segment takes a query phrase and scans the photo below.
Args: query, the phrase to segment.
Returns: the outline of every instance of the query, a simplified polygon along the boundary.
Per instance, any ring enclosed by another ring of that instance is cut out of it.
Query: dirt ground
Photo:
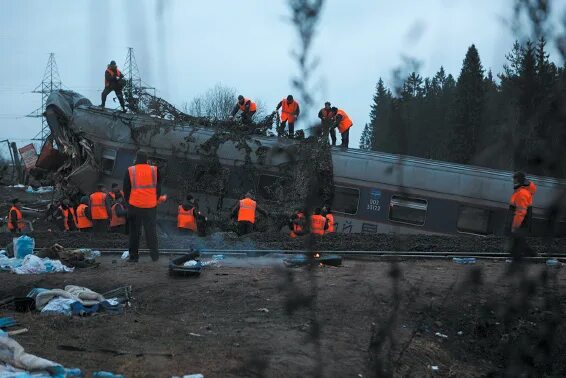
[[[61,288],[69,284],[84,286],[100,292],[131,284],[134,298],[123,315],[96,315],[88,318],[22,314],[0,309],[0,316],[14,316],[21,326],[29,328],[29,333],[15,337],[28,351],[71,367],[78,367],[87,371],[106,370],[132,377],[165,377],[200,372],[206,377],[283,377],[314,376],[337,377],[408,376],[435,376],[476,377],[493,372],[497,377],[517,370],[522,372],[547,371],[549,376],[564,376],[566,366],[559,354],[564,352],[564,324],[548,319],[554,313],[545,308],[545,298],[552,297],[554,305],[562,309],[566,301],[564,290],[566,275],[562,269],[549,269],[543,264],[516,265],[489,261],[467,266],[456,265],[448,261],[406,261],[396,264],[374,261],[347,260],[342,267],[284,268],[281,264],[252,259],[229,261],[208,269],[198,278],[172,278],[167,273],[167,257],[154,264],[146,260],[133,265],[105,256],[100,267],[71,273],[34,276],[20,276],[8,273],[1,273],[0,298],[12,295],[25,295],[32,287]],[[514,348],[526,341],[531,349],[539,344],[545,339],[547,353],[554,365],[546,361],[517,359]],[[102,348],[130,352],[132,356],[97,352],[76,352],[59,350],[57,345],[70,345],[90,349]],[[525,304],[520,294],[524,279],[531,283]],[[172,353],[170,357],[136,353]],[[508,314],[510,302],[521,306]],[[554,339],[546,334],[551,325]]]

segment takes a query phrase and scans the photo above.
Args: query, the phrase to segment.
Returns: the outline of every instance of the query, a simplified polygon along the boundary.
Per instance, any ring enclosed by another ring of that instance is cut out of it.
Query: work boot
[[[105,104],[103,102],[102,104],[98,106],[103,109],[105,108]]]
[[[130,257],[127,261],[129,263],[137,263],[139,260],[139,258],[134,258]]]

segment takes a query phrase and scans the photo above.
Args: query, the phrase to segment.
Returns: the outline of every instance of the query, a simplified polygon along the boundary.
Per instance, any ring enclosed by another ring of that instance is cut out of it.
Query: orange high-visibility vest
[[[529,209],[532,205],[532,193],[530,189],[524,186],[520,186],[522,187],[517,188],[511,197],[510,201],[510,205],[514,211],[512,225],[512,229],[517,229],[522,226]]]
[[[248,101],[250,102],[249,111],[252,112],[257,110],[257,106],[256,103],[246,98],[244,98],[244,100],[243,104],[241,104],[238,102],[239,109],[244,112],[245,110],[246,112],[246,104]]]
[[[342,119],[339,124],[338,127],[339,132],[342,133],[346,132],[353,124],[353,123],[349,117],[343,110],[339,109],[337,112],[337,115],[341,115]]]
[[[14,230],[12,215],[11,216],[12,211],[16,211],[16,220],[17,224],[16,226],[19,231],[21,231],[25,228],[25,224],[23,221],[23,217],[22,213],[19,209],[14,206],[12,206],[9,212],[8,217],[8,228],[10,231]]]
[[[249,198],[245,198],[240,201],[240,206],[238,214],[238,221],[247,221],[251,223],[255,223],[255,211],[257,206],[256,201]]]
[[[71,219],[76,227],[77,227],[77,218],[75,212],[76,211],[72,208],[64,209],[61,205],[59,208],[63,216],[64,228],[66,231],[70,231],[69,224],[69,214],[71,215]]]
[[[297,217],[296,222],[298,223],[293,223],[293,230],[290,234],[291,238],[295,238],[303,234],[303,227],[301,223],[304,218],[305,218],[303,213],[299,212],[298,214],[297,212]]]
[[[311,218],[311,230],[310,230],[312,234],[320,235],[324,235],[324,228],[326,223],[326,219],[324,216],[320,215],[312,215]]]
[[[114,204],[111,209],[112,215],[111,219],[110,224],[111,227],[115,227],[120,226],[126,224],[126,218],[122,216],[118,216],[116,210],[116,209],[119,204]]]
[[[285,97],[281,102],[282,106],[281,121],[287,121],[291,123],[295,121],[296,120],[296,116],[295,112],[296,112],[299,106],[298,102],[294,100],[291,104],[288,104],[287,100]]]
[[[333,118],[333,111],[332,113],[331,109],[322,108],[321,111],[322,115],[324,120],[329,120]]]
[[[327,231],[326,229],[325,233],[334,233],[335,231],[335,227],[333,214],[327,214],[326,217],[327,222],[328,226]]]
[[[111,191],[108,195],[115,201],[116,199],[116,193],[112,192]],[[124,192],[121,190],[118,192],[121,193],[122,197],[124,197]]]
[[[157,167],[146,164],[138,164],[128,168],[131,185],[131,190],[129,200],[130,205],[140,208],[153,208],[157,206]]]
[[[83,229],[92,228],[93,225],[90,219],[86,216],[85,211],[88,206],[84,204],[80,204],[77,208],[76,215],[77,213],[77,225],[79,229]]]
[[[197,231],[196,219],[194,215],[194,207],[189,210],[185,210],[182,205],[178,207],[177,227],[180,228],[188,229],[193,231]]]
[[[120,69],[116,68],[116,72],[115,72],[109,68],[107,68],[106,71],[107,72],[111,75],[112,78],[116,77],[120,77],[121,75]],[[110,86],[110,82],[107,80],[105,75],[105,85],[106,87]]]
[[[102,192],[96,192],[90,195],[90,200],[91,216],[93,220],[104,220],[109,218],[106,206],[106,202],[107,194]]]

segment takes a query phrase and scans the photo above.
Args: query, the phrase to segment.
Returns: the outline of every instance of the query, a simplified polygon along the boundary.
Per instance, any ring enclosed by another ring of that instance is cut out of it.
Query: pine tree
[[[362,150],[371,150],[372,148],[371,141],[373,140],[371,139],[373,132],[371,124],[372,123],[366,123],[362,132],[361,138],[360,139],[359,148]]]
[[[477,150],[479,136],[482,125],[482,118],[484,107],[485,89],[484,84],[483,69],[478,52],[475,45],[471,45],[467,51],[456,87],[456,93],[454,113],[454,122],[450,144],[452,157],[456,162],[466,163],[470,162]]]
[[[392,96],[390,91],[386,88],[382,79],[380,78],[376,86],[376,92],[373,99],[373,103],[371,107],[370,116],[370,124],[368,130],[368,142],[371,150],[378,150],[386,152],[392,152],[392,145],[396,143],[393,141],[394,135],[390,119],[391,107],[391,102]]]

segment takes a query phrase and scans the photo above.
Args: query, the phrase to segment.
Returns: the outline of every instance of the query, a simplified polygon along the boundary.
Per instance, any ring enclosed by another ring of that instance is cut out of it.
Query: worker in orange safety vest
[[[64,199],[58,209],[57,213],[57,217],[60,221],[60,228],[65,232],[77,230],[77,218],[75,210],[73,206],[71,206],[69,199]]]
[[[238,100],[231,113],[230,117],[231,119],[236,115],[238,111],[241,111],[241,117],[242,123],[246,124],[250,124],[254,115],[257,111],[257,107],[256,103],[245,97],[239,94]]]
[[[321,210],[320,208],[316,208],[313,214],[311,215],[310,220],[310,232],[311,234],[321,236],[325,234],[325,231],[328,227],[326,219],[322,214],[321,216]]]
[[[111,232],[118,233],[125,233],[126,229],[127,219],[127,211],[124,205],[124,198],[119,191],[118,193],[115,193],[115,199],[114,203],[111,208],[111,213],[110,228]]]
[[[514,233],[520,233],[525,236],[530,233],[532,221],[532,210],[533,198],[536,191],[536,186],[533,182],[526,179],[526,175],[522,172],[516,172],[513,176],[514,193],[512,195],[510,199],[510,211],[512,219],[511,224],[511,231]]]
[[[77,226],[80,232],[88,232],[92,231],[93,225],[89,205],[89,199],[87,196],[83,196],[76,210],[77,222]]]
[[[120,71],[117,66],[115,61],[113,59],[108,66],[105,72],[105,87],[101,95],[102,102],[100,106],[101,108],[105,107],[106,98],[110,92],[114,91],[117,97],[122,108],[122,112],[126,112],[125,104],[123,94],[122,92],[124,75]]]
[[[238,235],[241,236],[249,233],[254,230],[254,226],[256,222],[256,213],[258,212],[264,215],[264,216],[268,216],[268,214],[265,210],[258,206],[256,201],[254,200],[252,191],[248,191],[242,199],[236,204],[232,210],[232,217],[237,218],[238,229],[237,230]]]
[[[93,232],[98,233],[107,232],[109,227],[110,218],[111,210],[111,199],[106,192],[106,190],[103,184],[99,184],[97,187],[97,191],[90,195],[90,200],[89,207],[93,224]]]
[[[333,126],[333,121],[336,114],[332,111],[331,102],[325,102],[324,107],[320,110],[318,114],[318,118],[321,119],[321,124],[322,134],[324,137],[327,133],[330,134],[331,142],[332,146],[336,146],[336,130]]]
[[[345,112],[341,109],[335,108],[337,107],[332,107],[332,111],[334,115],[334,127],[337,128],[341,135],[342,142],[341,145],[342,148],[348,148],[349,142],[349,129],[353,126],[353,122]]]
[[[12,200],[12,205],[9,211],[8,216],[8,228],[11,233],[21,233],[25,228],[25,224],[23,219],[23,215],[21,211],[21,204],[17,198]]]
[[[328,205],[324,205],[322,211],[322,215],[325,216],[327,223],[327,228],[325,232],[325,234],[335,233],[335,223],[334,216],[332,212],[331,207]]]
[[[197,225],[196,216],[198,212],[193,196],[189,194],[186,197],[185,201],[178,207],[177,224],[178,230],[183,233],[187,232],[192,233],[197,232]]]
[[[288,95],[286,99],[282,99],[277,105],[276,110],[278,112],[281,107],[281,117],[280,115],[281,124],[277,131],[278,132],[278,136],[282,137],[288,122],[288,137],[292,139],[295,135],[294,128],[294,124],[300,113],[300,107],[298,102],[294,99],[292,95]]]
[[[117,183],[112,183],[111,187],[111,191],[107,194],[111,197],[112,201],[116,201],[116,198],[119,193],[122,197],[124,197],[124,193],[123,191],[119,189],[119,187]]]
[[[136,156],[135,165],[129,167],[125,173],[123,187],[126,201],[129,205],[128,210],[129,254],[129,262],[137,262],[139,259],[139,241],[143,227],[146,239],[146,243],[150,251],[150,256],[153,262],[158,261],[159,257],[156,223],[158,201],[161,196],[161,179],[157,167],[149,164],[147,154],[139,150]]]
[[[289,227],[291,231],[289,235],[293,239],[298,237],[304,235],[304,231],[306,218],[303,211],[299,209],[295,209],[294,212],[289,221]]]

